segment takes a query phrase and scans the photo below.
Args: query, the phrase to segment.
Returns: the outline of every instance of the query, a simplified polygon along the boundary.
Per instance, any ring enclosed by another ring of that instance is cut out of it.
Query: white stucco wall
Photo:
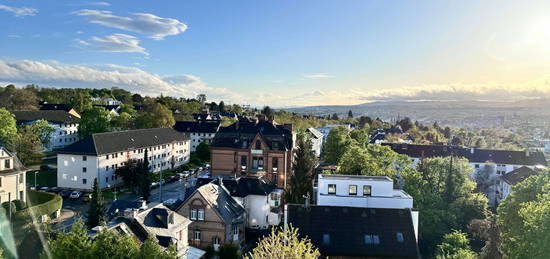
[[[211,144],[214,137],[215,137],[215,133],[204,133],[192,132],[191,134],[190,132],[191,144],[191,152],[195,152],[196,151],[196,147],[202,142],[206,142],[209,144]]]

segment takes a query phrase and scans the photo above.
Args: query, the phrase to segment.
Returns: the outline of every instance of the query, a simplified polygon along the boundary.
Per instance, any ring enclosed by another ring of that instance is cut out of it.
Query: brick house
[[[211,171],[213,177],[220,176],[228,177],[249,176],[260,177],[280,188],[286,188],[286,178],[291,172],[293,158],[294,138],[292,131],[292,124],[288,124],[280,125],[272,120],[266,120],[265,116],[259,115],[257,120],[242,119],[227,127],[221,128],[213,140],[211,151]]]
[[[240,246],[244,244],[244,229],[246,221],[246,212],[242,205],[232,198],[229,193],[224,187],[212,183],[208,183],[196,189],[175,211],[181,215],[190,219],[192,222],[189,228],[189,243],[193,246],[203,248],[210,246],[217,250],[221,244],[230,243]]]

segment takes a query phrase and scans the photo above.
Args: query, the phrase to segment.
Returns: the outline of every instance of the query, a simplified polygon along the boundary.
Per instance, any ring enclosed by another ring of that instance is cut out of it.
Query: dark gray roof
[[[292,148],[292,131],[282,125],[279,125],[273,122],[268,121],[256,122],[243,119],[227,127],[220,128],[213,141],[212,147],[221,147],[243,149],[249,149],[252,141],[259,133],[271,150],[284,151]]]
[[[249,195],[258,195],[267,196],[275,189],[275,185],[269,184],[262,179],[250,177],[242,177],[237,179],[223,179],[222,181],[223,185],[229,192],[232,197],[245,197]]]
[[[49,122],[56,123],[79,123],[81,119],[63,110],[36,110],[34,111],[11,111],[16,117],[17,122],[20,123],[30,122],[40,120],[45,120]]]
[[[65,104],[53,104],[45,103],[41,105],[40,110],[60,110],[68,112],[69,111],[73,109],[74,108]]]
[[[63,154],[99,155],[130,150],[147,147],[166,144],[178,141],[188,140],[187,136],[170,128],[156,128],[152,129],[145,129],[122,131],[115,132],[97,133],[87,137],[77,142],[59,150],[58,153]]]
[[[180,132],[193,133],[197,132],[200,133],[216,133],[218,130],[220,125],[220,121],[177,121],[173,127],[176,130]]]
[[[308,237],[324,256],[336,256],[370,258],[418,258],[419,254],[411,214],[408,209],[390,209],[324,206],[313,205],[306,208],[304,205],[288,204],[288,223],[297,228],[301,237]],[[378,235],[380,244],[365,244],[365,235]],[[397,233],[402,233],[404,242],[398,242]],[[328,235],[328,243],[324,243],[324,235]]]
[[[404,154],[414,158],[431,157],[444,157],[452,155],[466,158],[473,163],[484,163],[488,161],[499,164],[504,164],[527,165],[531,166],[538,165],[547,166],[547,162],[543,153],[539,152],[514,151],[508,150],[493,150],[489,149],[467,148],[457,146],[443,145],[429,145],[407,144],[385,143],[381,145],[389,146],[394,151],[400,154]]]
[[[525,166],[518,168],[502,176],[503,180],[507,183],[511,185],[515,185],[529,177],[537,174],[535,170],[532,169]]]
[[[243,207],[237,202],[233,199],[226,189],[216,184],[212,183],[209,183],[197,188],[195,192],[192,196],[198,193],[200,193],[208,203],[210,203],[213,208],[216,209],[224,221],[225,222],[233,222],[241,220],[245,220],[243,218],[245,211]]]

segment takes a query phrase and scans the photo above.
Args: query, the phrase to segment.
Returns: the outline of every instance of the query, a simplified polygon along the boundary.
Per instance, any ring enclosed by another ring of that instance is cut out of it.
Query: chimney
[[[475,148],[473,147],[470,148],[470,153],[473,154],[474,154],[475,150]]]
[[[168,225],[170,224],[174,224],[174,212],[169,212],[168,221]]]

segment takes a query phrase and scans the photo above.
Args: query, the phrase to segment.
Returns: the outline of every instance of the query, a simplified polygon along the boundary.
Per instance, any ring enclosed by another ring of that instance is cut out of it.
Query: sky
[[[278,107],[357,104],[376,101],[456,100],[480,100],[495,101],[550,97],[550,1],[443,1],[305,0],[255,1],[231,0],[121,1],[0,0],[0,85],[13,83],[18,86],[29,84],[51,87],[121,88],[153,97],[160,94],[190,98],[204,92],[209,100],[258,106],[268,105]]]

